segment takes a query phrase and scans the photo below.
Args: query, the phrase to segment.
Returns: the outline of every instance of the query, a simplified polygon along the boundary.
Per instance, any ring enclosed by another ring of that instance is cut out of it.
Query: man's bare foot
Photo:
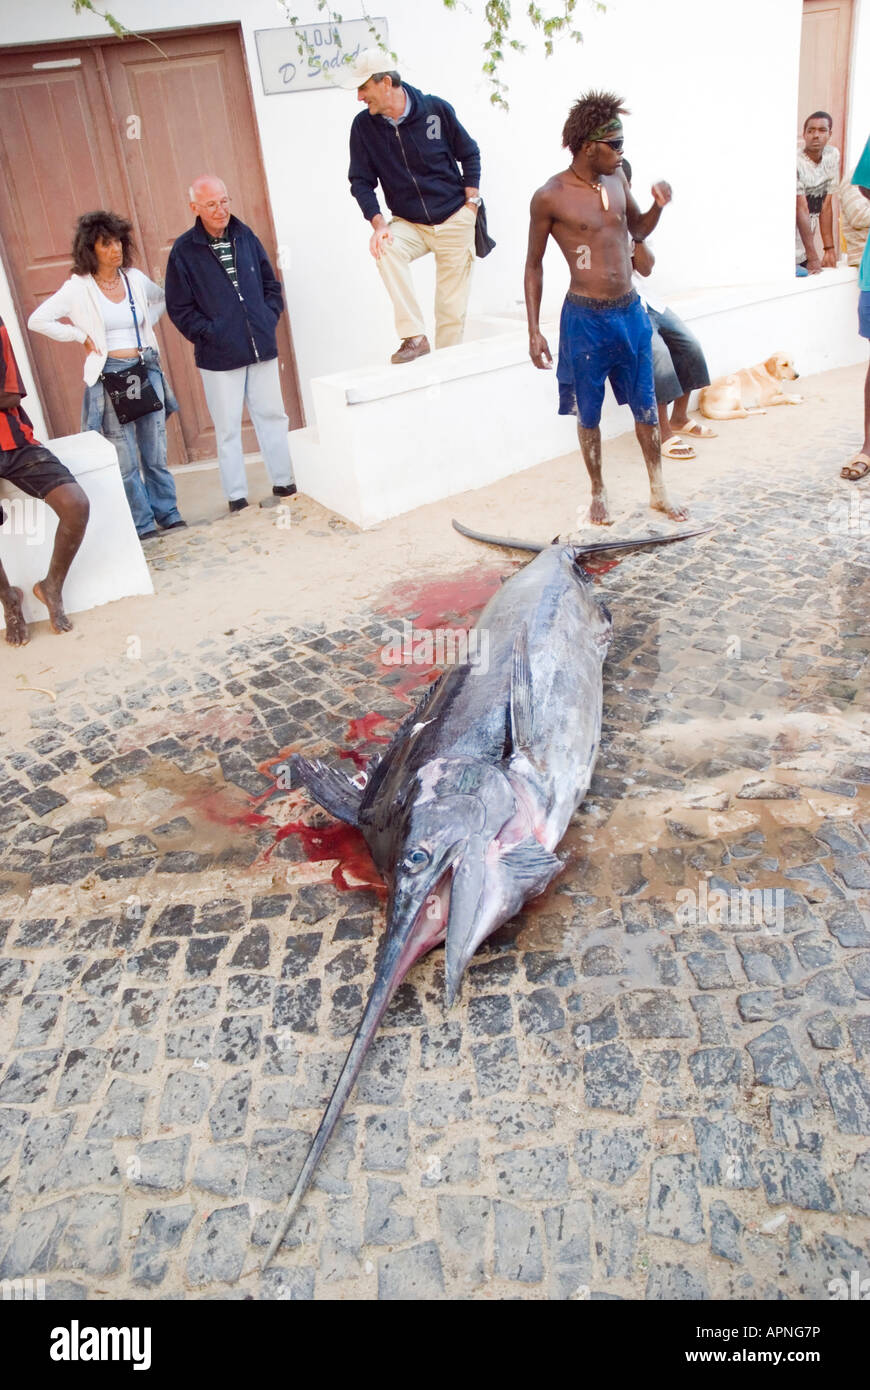
[[[602,494],[597,494],[592,496],[589,512],[589,519],[590,523],[598,525],[612,525],[612,520],[608,513],[606,497]]]
[[[15,587],[9,587],[9,596],[3,603],[5,619],[5,639],[8,644],[14,646],[22,646],[27,644],[30,640],[28,628],[23,616],[22,606],[23,594],[22,589]]]
[[[62,602],[60,591],[56,591],[48,586],[47,580],[41,580],[34,584],[33,593],[48,609],[50,623],[53,631],[58,634],[72,630],[73,625],[65,613]]]
[[[678,521],[686,520],[689,515],[688,509],[680,503],[670,501],[665,495],[658,497],[651,497],[650,502],[651,509],[663,511],[670,519]]]

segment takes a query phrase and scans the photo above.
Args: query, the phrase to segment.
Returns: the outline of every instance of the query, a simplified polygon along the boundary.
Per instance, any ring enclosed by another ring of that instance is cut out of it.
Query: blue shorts
[[[636,292],[632,291],[616,300],[599,300],[568,293],[562,310],[557,375],[559,390],[559,413],[577,415],[583,428],[592,429],[599,425],[606,381],[609,379],[617,401],[630,406],[637,422],[658,424],[651,341],[652,333],[650,321]]]
[[[864,337],[870,339],[870,291],[866,290],[862,290],[859,294],[858,310],[859,330],[859,335]]]

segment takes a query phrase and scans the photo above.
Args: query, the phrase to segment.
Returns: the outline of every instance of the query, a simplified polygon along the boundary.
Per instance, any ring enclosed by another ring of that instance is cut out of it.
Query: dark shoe
[[[277,497],[286,497],[297,493],[297,487],[295,483],[291,483],[289,486],[279,485],[275,485],[272,489],[272,494]]]
[[[230,513],[238,512],[247,507],[248,503],[247,498],[241,498],[239,499],[234,499],[229,501],[228,505]]]
[[[391,357],[391,363],[398,364],[412,361],[421,356],[430,353],[431,349],[427,337],[423,335],[404,339],[398,350]]]
[[[164,531],[168,531],[185,528],[187,527],[187,523],[182,518],[177,521],[161,527]]]

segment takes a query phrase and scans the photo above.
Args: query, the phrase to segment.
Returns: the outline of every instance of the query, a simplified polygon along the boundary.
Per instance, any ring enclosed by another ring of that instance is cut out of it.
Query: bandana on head
[[[587,139],[590,141],[599,141],[603,140],[619,131],[622,131],[622,123],[619,117],[614,117],[610,121],[606,122],[591,132]]]

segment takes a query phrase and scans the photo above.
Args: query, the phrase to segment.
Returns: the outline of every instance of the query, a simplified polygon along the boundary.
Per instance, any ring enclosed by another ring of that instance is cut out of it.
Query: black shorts
[[[76,480],[70,471],[43,445],[35,443],[10,450],[0,450],[0,477],[13,483],[25,494],[42,500],[55,488],[64,484],[75,484]]]

